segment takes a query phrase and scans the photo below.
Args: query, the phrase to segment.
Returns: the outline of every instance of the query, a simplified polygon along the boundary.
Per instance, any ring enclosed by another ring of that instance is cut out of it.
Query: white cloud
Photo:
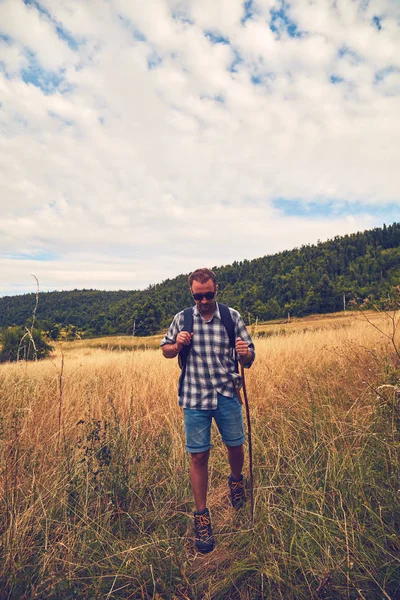
[[[39,62],[46,69],[57,69],[62,67],[69,63],[74,63],[76,58],[66,43],[59,38],[52,24],[46,16],[39,13],[35,6],[26,4],[19,0],[3,0],[0,4],[0,13],[1,33],[8,36],[13,40],[22,45],[28,50],[36,54]]]
[[[4,39],[0,39],[0,56],[2,57],[2,61],[7,65],[8,74],[12,77],[19,74],[21,70],[29,66],[29,62],[21,47],[16,44],[12,45],[8,44]]]
[[[293,1],[279,20],[279,32],[271,30],[272,9],[279,12],[280,2],[252,2],[252,16],[242,23],[246,7],[238,0],[209,2],[150,0],[144,4],[121,0],[104,1],[40,0],[42,11],[19,0],[4,0],[0,7],[0,256],[47,253],[55,260],[2,258],[4,276],[0,293],[13,293],[15,284],[29,286],[27,271],[37,274],[47,289],[72,287],[125,288],[140,287],[208,263],[214,265],[257,256],[382,224],[385,219],[384,205],[399,203],[399,172],[398,168],[400,71],[399,14],[389,0],[364,7],[365,3]],[[326,213],[292,216],[279,209],[278,198],[294,199],[305,206],[331,201]],[[293,37],[287,27],[293,24],[301,34]]]

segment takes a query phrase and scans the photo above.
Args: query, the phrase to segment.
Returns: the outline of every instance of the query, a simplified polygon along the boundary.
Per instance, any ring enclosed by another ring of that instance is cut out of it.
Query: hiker
[[[195,505],[194,519],[196,546],[200,553],[212,552],[214,545],[210,515],[207,505],[208,465],[210,447],[212,418],[216,421],[222,440],[226,444],[231,472],[228,479],[232,506],[237,509],[242,507],[245,501],[245,488],[242,470],[244,459],[243,445],[245,440],[242,410],[235,388],[242,386],[237,366],[239,359],[245,367],[250,367],[255,357],[254,345],[241,316],[236,310],[215,301],[218,291],[215,273],[204,267],[191,273],[188,280],[195,306],[176,314],[161,344],[163,354],[167,359],[179,356],[182,369],[179,384],[178,401],[184,412],[184,422],[186,438],[186,451],[191,454],[190,476]]]

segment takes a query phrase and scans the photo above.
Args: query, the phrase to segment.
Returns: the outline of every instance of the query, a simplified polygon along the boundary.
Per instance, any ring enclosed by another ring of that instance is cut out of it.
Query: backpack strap
[[[235,348],[235,328],[231,313],[228,306],[219,302],[218,305],[222,322],[227,332],[229,339],[231,347]]]
[[[221,319],[224,326],[227,332],[235,361],[235,369],[238,374],[239,371],[238,366],[238,362],[236,357],[235,348],[235,327],[229,307],[226,304],[218,303]]]
[[[187,358],[190,351],[190,344],[183,347],[178,356],[178,361],[181,368],[181,372],[179,380],[179,387],[178,396],[181,396],[184,377],[185,377]],[[188,331],[186,332],[192,333],[193,329],[193,306],[188,308],[184,309],[184,320],[183,331]]]

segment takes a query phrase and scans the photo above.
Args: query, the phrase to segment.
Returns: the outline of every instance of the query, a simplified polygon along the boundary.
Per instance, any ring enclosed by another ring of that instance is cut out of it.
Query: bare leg
[[[208,480],[208,463],[210,450],[205,452],[195,453],[191,454],[190,476],[196,509],[197,512],[201,512],[206,508],[206,504]]]
[[[239,446],[227,446],[228,454],[228,458],[231,470],[231,474],[234,480],[239,481],[242,472],[244,461],[244,452],[243,445]]]

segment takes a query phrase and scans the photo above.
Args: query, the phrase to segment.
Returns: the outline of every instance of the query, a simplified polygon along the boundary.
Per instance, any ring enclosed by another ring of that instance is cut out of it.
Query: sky
[[[77,289],[140,289],[204,266],[211,267],[263,256],[400,220],[400,8],[399,0],[115,0],[0,0],[0,283],[0,296],[36,291],[35,275],[42,291]]]

